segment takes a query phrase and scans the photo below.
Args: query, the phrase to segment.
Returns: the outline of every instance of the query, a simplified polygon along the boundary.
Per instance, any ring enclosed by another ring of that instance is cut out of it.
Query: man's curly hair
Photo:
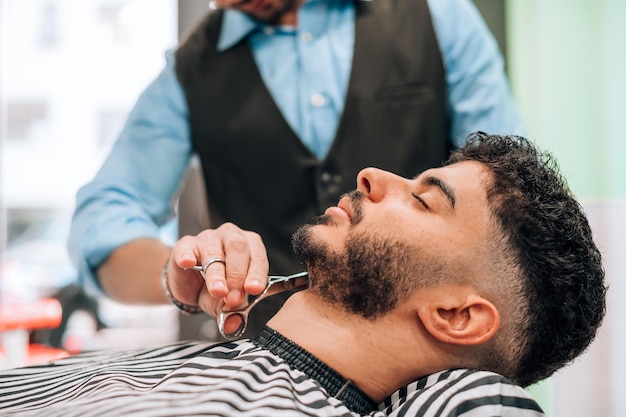
[[[478,132],[468,136],[466,145],[452,153],[446,165],[463,161],[477,161],[486,165],[493,174],[492,182],[487,190],[487,196],[493,216],[504,237],[507,257],[513,260],[521,274],[519,286],[522,300],[508,300],[522,303],[526,317],[513,317],[513,323],[520,324],[515,331],[523,332],[510,340],[519,340],[520,346],[512,346],[504,343],[496,349],[511,349],[516,352],[515,363],[503,367],[511,372],[501,372],[522,386],[526,386],[545,378],[572,361],[584,351],[594,339],[605,313],[606,290],[601,255],[593,240],[590,226],[581,206],[574,197],[559,172],[557,163],[549,153],[541,152],[527,139],[516,136],[497,136]]]

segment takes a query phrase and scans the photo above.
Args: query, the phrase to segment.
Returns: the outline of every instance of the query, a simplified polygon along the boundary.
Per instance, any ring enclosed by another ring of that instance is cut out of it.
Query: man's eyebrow
[[[450,185],[446,183],[439,178],[432,176],[428,176],[423,179],[423,183],[429,186],[435,186],[439,188],[448,200],[453,210],[455,207],[455,203],[456,199],[454,191]]]

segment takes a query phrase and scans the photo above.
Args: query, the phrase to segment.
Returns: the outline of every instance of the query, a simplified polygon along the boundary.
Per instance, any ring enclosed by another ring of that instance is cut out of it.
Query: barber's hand
[[[195,236],[184,236],[173,247],[168,267],[168,281],[170,290],[174,297],[185,304],[196,305],[215,317],[222,307],[233,308],[242,304],[246,293],[254,295],[261,293],[266,286],[269,267],[266,250],[261,238],[257,233],[243,230],[231,223],[226,223],[215,229],[207,229]],[[200,265],[205,265],[210,259],[221,259],[225,262],[212,262],[205,271],[206,282],[198,271],[185,269]]]

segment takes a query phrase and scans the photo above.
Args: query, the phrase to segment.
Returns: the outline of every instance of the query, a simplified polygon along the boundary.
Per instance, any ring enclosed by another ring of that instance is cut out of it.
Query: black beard
[[[315,239],[311,229],[313,225],[304,225],[293,234],[292,245],[294,252],[299,259],[305,263],[309,272],[309,289],[323,299],[361,317],[372,320],[378,318],[396,307],[398,303],[407,299],[411,292],[422,281],[418,278],[424,271],[415,264],[413,250],[398,241],[369,234],[360,234],[350,233],[346,243],[345,253],[339,254],[332,252],[324,242]],[[323,224],[329,220],[326,216],[321,216],[317,224]]]

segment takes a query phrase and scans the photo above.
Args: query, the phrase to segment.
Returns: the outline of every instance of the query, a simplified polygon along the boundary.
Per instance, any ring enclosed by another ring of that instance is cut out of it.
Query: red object
[[[61,324],[62,316],[62,308],[60,303],[57,299],[51,298],[47,298],[32,303],[24,304],[13,304],[0,306],[0,331],[5,331],[19,329],[26,329],[30,330],[44,328],[55,328]]]
[[[18,304],[0,305],[0,332],[31,331],[37,329],[58,327],[61,323],[62,319],[62,307],[59,301],[53,298],[47,298],[38,301],[26,304]],[[69,356],[68,352],[58,349],[39,344],[28,344],[24,343],[23,349],[26,353],[25,357],[17,363],[13,363],[9,362],[10,366],[25,366],[38,364],[52,361]],[[0,345],[0,360],[4,355],[4,351]]]
[[[33,365],[45,363],[56,360],[64,358],[70,356],[68,352],[63,350],[54,348],[39,344],[29,344],[28,349],[27,361],[26,365]]]

